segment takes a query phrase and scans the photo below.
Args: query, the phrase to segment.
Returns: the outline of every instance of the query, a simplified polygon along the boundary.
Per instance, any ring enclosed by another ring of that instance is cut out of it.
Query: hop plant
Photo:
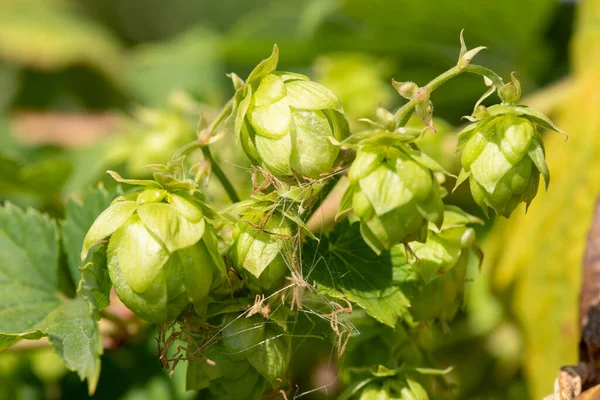
[[[500,95],[507,104],[495,105],[487,109],[481,107],[478,111],[478,117],[474,122],[459,133],[459,147],[463,147],[461,162],[462,168],[456,186],[469,179],[471,192],[475,201],[487,215],[489,207],[498,214],[508,218],[517,206],[523,202],[528,206],[535,197],[538,190],[540,174],[542,175],[547,189],[550,179],[542,139],[536,126],[561,132],[547,117],[538,111],[527,107],[514,105],[520,96],[520,86],[513,75],[513,81],[500,90]]]
[[[339,100],[332,92],[302,75],[277,71],[278,49],[252,71],[245,82],[231,74],[236,92],[210,124],[201,118],[195,140],[178,148],[166,165],[151,164],[152,180],[127,180],[112,172],[116,181],[137,187],[118,197],[100,214],[114,194],[100,193],[84,205],[71,204],[60,232],[49,218],[8,205],[0,209],[0,251],[5,261],[0,273],[14,280],[4,299],[13,308],[0,331],[0,350],[20,339],[48,336],[71,368],[90,381],[90,393],[96,388],[102,349],[97,320],[108,303],[111,284],[124,304],[141,318],[160,325],[158,343],[161,365],[173,369],[181,360],[188,360],[187,389],[209,391],[212,399],[256,399],[293,391],[287,370],[293,352],[313,338],[332,338],[339,356],[355,351],[341,363],[340,376],[351,383],[342,398],[428,399],[427,391],[441,387],[425,375],[445,375],[448,370],[433,370],[421,335],[429,320],[451,320],[462,305],[466,274],[482,259],[469,224],[480,221],[442,202],[444,169],[419,149],[421,135],[435,131],[431,93],[446,81],[465,72],[483,75],[492,85],[484,97],[497,90],[503,103],[477,113],[470,126],[459,134],[459,144],[464,147],[459,184],[468,179],[477,204],[508,217],[520,202],[530,203],[537,192],[540,174],[548,185],[549,177],[538,127],[559,130],[542,113],[517,104],[521,89],[516,79],[506,85],[494,71],[469,63],[482,46],[468,51],[461,34],[461,50],[457,64],[422,87],[412,82],[392,82],[395,89],[408,101],[393,114],[380,107],[370,129],[348,137],[348,124]],[[254,180],[253,195],[241,202],[235,187],[210,152],[210,146],[223,135],[213,135],[228,116],[235,120],[234,130],[239,144],[265,179],[261,183]],[[56,277],[56,271],[37,267],[67,257],[71,272],[78,273],[78,247],[83,240],[82,259],[99,243],[108,242],[85,264],[75,299],[55,299],[58,281],[44,286],[45,280]],[[309,229],[330,215],[328,195],[343,174],[330,172],[347,169],[349,184],[342,197],[337,216],[353,209],[352,220],[317,238]],[[201,188],[213,176],[218,179],[233,204],[217,213],[205,203]],[[150,123],[162,132],[191,133],[184,119],[151,115]],[[22,282],[37,289],[15,302],[14,290],[23,290]],[[202,149],[202,158],[192,165],[185,163],[190,152]],[[424,124],[423,129],[406,126],[414,112]],[[46,272],[30,282],[16,279],[33,271]],[[48,295],[53,299],[47,313],[29,305],[48,303]],[[98,216],[83,239],[80,233],[90,225],[90,216]],[[222,249],[233,268],[227,268],[218,248]],[[60,234],[65,247],[60,255],[57,238]],[[68,321],[78,321],[75,337]],[[162,154],[162,148],[141,146]],[[295,347],[292,338],[301,338]]]
[[[235,74],[233,80],[236,87],[235,104],[235,133],[245,152],[254,164],[262,166],[275,176],[289,176],[294,175],[317,178],[331,170],[338,155],[338,147],[334,145],[331,139],[342,140],[348,135],[348,126],[341,103],[330,90],[303,75],[292,73],[275,71],[278,61],[278,49],[275,45],[272,55],[257,66],[251,73],[244,84]]]
[[[361,136],[369,138],[360,142],[355,159],[348,173],[350,184],[344,194],[338,215],[352,208],[359,219],[362,237],[378,255],[384,249],[390,249],[397,244],[415,241],[424,242],[427,235],[427,226],[430,221],[440,227],[442,223],[444,206],[433,171],[442,172],[443,170],[438,164],[423,153],[409,146],[398,135],[381,131],[369,131]],[[408,135],[410,141],[415,137]]]
[[[410,311],[415,321],[422,321],[440,318],[445,321],[452,320],[462,304],[466,274],[470,262],[480,263],[482,259],[482,254],[476,244],[475,231],[466,224],[484,223],[454,206],[446,206],[443,225],[440,229],[431,223],[429,227],[427,241],[423,243],[410,243],[413,254],[409,254],[403,246],[397,246],[393,251],[402,273],[398,274],[400,284],[409,296],[411,301]]]
[[[214,272],[226,269],[219,255],[213,232],[206,221],[199,201],[185,192],[168,190],[154,181],[130,181],[113,174],[116,179],[124,183],[145,184],[144,188],[127,195],[116,198],[107,209],[98,216],[85,237],[81,256],[84,260],[90,248],[109,236],[107,255],[108,270],[115,290],[122,302],[138,316],[150,322],[159,323],[175,319],[190,302],[199,315],[205,314]]]

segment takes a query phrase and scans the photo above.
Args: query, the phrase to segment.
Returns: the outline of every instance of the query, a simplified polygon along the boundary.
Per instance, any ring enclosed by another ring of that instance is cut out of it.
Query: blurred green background
[[[373,116],[377,105],[395,108],[402,100],[393,90],[389,80],[411,80],[422,85],[456,63],[459,49],[459,31],[464,28],[468,47],[484,45],[490,49],[477,55],[477,62],[493,69],[506,78],[515,70],[532,105],[557,116],[562,128],[577,138],[578,131],[591,132],[583,139],[548,146],[548,158],[568,163],[581,149],[591,147],[583,168],[591,168],[598,155],[598,123],[575,117],[585,111],[576,101],[596,102],[592,88],[600,88],[592,77],[597,70],[598,39],[594,33],[600,17],[598,1],[516,0],[169,0],[0,0],[0,198],[25,206],[33,206],[61,218],[67,197],[80,195],[104,178],[105,169],[116,169],[132,177],[146,175],[145,164],[165,162],[176,147],[193,139],[199,112],[210,116],[234,93],[227,72],[245,77],[257,62],[269,55],[274,42],[280,46],[280,69],[304,73],[327,85],[341,98],[354,130],[360,128],[359,118]],[[554,184],[581,197],[581,201],[560,202],[568,197],[557,189],[535,199],[532,208],[540,207],[540,212],[517,218],[515,223],[487,224],[480,232],[490,254],[483,272],[470,287],[467,312],[451,325],[452,335],[435,334],[428,345],[441,362],[456,366],[451,378],[457,385],[460,399],[536,399],[551,392],[555,372],[563,364],[576,362],[578,335],[577,301],[581,257],[591,214],[590,205],[598,192],[597,174],[588,178],[580,171],[578,180],[561,171]],[[181,366],[171,378],[159,368],[153,330],[146,329],[105,352],[96,399],[195,399],[196,394],[184,392],[185,369]],[[0,399],[86,399],[87,389],[72,372],[68,374],[50,351],[25,348],[0,353]],[[420,145],[449,169],[456,171],[455,132],[485,88],[480,78],[463,75],[434,92],[435,115],[448,121],[437,135],[428,135]],[[238,167],[245,165],[229,136],[217,144],[216,155],[244,194],[249,192],[249,175]],[[476,212],[464,187],[449,200]],[[544,254],[558,240],[569,254],[536,259],[536,254]],[[213,201],[226,201],[218,186],[209,191]],[[533,239],[540,228],[546,232],[546,241]],[[551,216],[564,225],[542,225]],[[573,98],[576,88],[588,90]],[[551,173],[563,167],[555,161]],[[556,231],[575,233],[561,237]],[[540,206],[551,202],[556,209]]]

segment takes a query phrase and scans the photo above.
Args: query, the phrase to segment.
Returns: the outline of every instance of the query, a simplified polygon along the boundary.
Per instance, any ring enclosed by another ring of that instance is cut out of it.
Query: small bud
[[[393,79],[392,80],[392,85],[402,97],[409,100],[413,98],[416,92],[419,88],[417,84],[413,82],[399,82]]]
[[[428,101],[421,102],[416,105],[415,110],[417,114],[425,125],[433,132],[436,132],[433,122],[433,105],[431,101],[427,100]]]
[[[520,83],[516,78],[514,72],[511,75],[511,82],[510,82],[499,89],[499,96],[501,100],[505,103],[513,104],[519,102],[521,95],[521,87]]]

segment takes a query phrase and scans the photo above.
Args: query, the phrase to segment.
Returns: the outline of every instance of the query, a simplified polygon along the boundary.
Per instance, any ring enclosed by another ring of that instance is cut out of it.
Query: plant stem
[[[429,82],[425,87],[431,93],[437,88],[451,79],[465,72],[476,74],[489,78],[498,91],[505,84],[500,76],[488,68],[478,65],[472,65],[470,64],[464,67],[454,66]],[[418,104],[419,100],[413,99],[401,107],[395,114],[396,124],[397,128],[405,126],[413,112],[416,105]]]
[[[220,123],[224,121],[233,108],[234,98],[233,96],[223,107],[219,114],[211,123],[207,129],[209,133],[209,135],[213,133]]]
[[[231,201],[235,203],[240,201],[240,199],[231,183],[212,155],[208,143],[210,137],[216,129],[226,118],[233,108],[234,98],[232,97],[223,107],[219,114],[217,116],[205,130],[199,133],[199,137],[198,139],[179,148],[173,155],[172,159],[175,159],[185,155],[201,147],[204,156],[210,163],[212,171],[222,185]]]
[[[219,181],[225,190],[228,196],[233,203],[236,203],[240,201],[240,199],[235,190],[232,184],[218,164],[216,163],[208,146],[203,146],[202,149],[205,158],[210,162],[212,171]]]

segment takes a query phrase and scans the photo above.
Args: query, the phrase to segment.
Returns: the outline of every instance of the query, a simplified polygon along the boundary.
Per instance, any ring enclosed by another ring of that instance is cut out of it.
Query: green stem
[[[208,146],[203,146],[202,149],[205,158],[210,161],[212,171],[219,181],[225,190],[228,196],[233,203],[236,203],[240,201],[240,199],[230,181],[227,177],[224,172],[217,163],[216,163]]]
[[[216,129],[227,117],[233,108],[234,98],[231,98],[223,107],[221,111],[208,127],[207,129],[200,133],[199,139],[185,145],[176,150],[171,159],[175,159],[185,155],[199,148],[201,148],[205,158],[210,162],[212,171],[219,181],[225,190],[231,201],[235,203],[240,201],[240,199],[231,183],[221,168],[216,162],[207,143],[210,137]]]
[[[434,91],[437,88],[451,79],[465,72],[480,75],[489,78],[498,91],[504,84],[504,83],[501,77],[493,71],[485,67],[478,65],[472,65],[470,64],[464,67],[454,66],[431,81],[424,87],[430,93]],[[405,126],[413,112],[415,107],[419,103],[419,99],[413,99],[404,105],[395,113],[396,124],[396,128]]]
[[[219,114],[212,122],[207,129],[209,133],[209,135],[213,133],[214,131],[222,121],[226,119],[226,118],[232,110],[234,101],[234,97],[232,97],[223,107],[223,108]]]

